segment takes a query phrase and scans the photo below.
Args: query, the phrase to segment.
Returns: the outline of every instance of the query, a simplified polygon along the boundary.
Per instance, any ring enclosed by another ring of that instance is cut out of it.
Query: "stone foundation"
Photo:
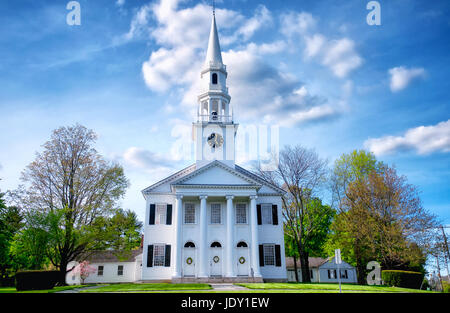
[[[185,277],[181,278],[174,278],[172,279],[172,283],[263,283],[263,278],[261,277],[208,277],[202,278],[188,277]]]

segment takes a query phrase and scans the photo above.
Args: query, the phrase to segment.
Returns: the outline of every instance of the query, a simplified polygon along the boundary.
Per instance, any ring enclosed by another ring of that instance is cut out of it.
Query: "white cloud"
[[[295,13],[297,12],[291,12],[281,16],[281,25],[282,23],[281,33],[288,37],[291,37],[300,34],[302,35],[305,34],[315,27],[317,22],[315,18],[309,13],[305,12]]]
[[[326,41],[326,39],[323,35],[319,34],[316,34],[312,36],[305,36],[305,42],[306,46],[304,51],[305,57],[310,58],[316,56],[320,51],[324,45]]]
[[[402,136],[388,136],[372,139],[368,139],[364,144],[365,147],[371,150],[374,154],[379,155],[391,154],[401,151],[415,151],[421,155],[429,154],[435,152],[450,152],[450,120],[448,120],[432,126],[422,126],[410,129]]]
[[[289,66],[283,65],[274,66],[267,56],[284,52],[289,48],[298,47],[300,42],[293,36],[303,36],[307,42],[305,54],[310,57],[317,57],[339,77],[344,77],[361,63],[361,59],[355,51],[353,41],[346,38],[332,42],[321,34],[309,35],[316,25],[316,20],[309,12],[283,14],[281,33],[288,37],[282,37],[271,42],[252,42],[251,40],[256,31],[273,25],[273,14],[262,4],[255,11],[253,17],[245,18],[239,13],[229,10],[217,10],[216,16],[219,27],[221,42],[238,43],[233,49],[222,49],[224,62],[230,71],[228,81],[234,111],[241,121],[248,119],[253,120],[256,115],[262,116],[264,121],[274,121],[285,126],[339,116],[346,101],[338,98],[331,101],[325,97],[312,94],[302,82],[289,72]],[[182,101],[175,107],[168,103],[172,112],[187,113],[194,118],[196,113],[197,105],[196,101],[200,87],[200,70],[204,60],[211,21],[211,7],[201,3],[193,7],[178,8],[178,0],[161,0],[155,4],[142,7],[141,18],[138,13],[133,20],[139,25],[147,23],[150,16],[155,23],[149,35],[160,46],[151,53],[148,60],[142,66],[143,77],[148,87],[159,92],[173,91],[180,94]]]
[[[338,40],[334,40],[328,43],[324,57],[322,63],[330,68],[337,77],[343,78],[347,76],[351,71],[359,67],[362,63],[362,59],[356,52],[354,48],[354,41],[347,38],[343,38]]]
[[[117,6],[123,6],[125,4],[125,0],[117,0],[116,3]]]
[[[411,68],[409,69],[401,66],[393,68],[388,71],[390,76],[390,88],[392,92],[397,92],[404,89],[414,80],[418,78],[425,78],[425,70],[422,68]]]

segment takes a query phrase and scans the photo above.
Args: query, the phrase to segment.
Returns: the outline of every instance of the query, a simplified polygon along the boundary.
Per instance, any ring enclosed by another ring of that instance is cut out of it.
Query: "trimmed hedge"
[[[386,285],[398,287],[417,289],[419,289],[423,281],[424,275],[419,272],[406,271],[396,270],[382,270],[382,279]]]
[[[60,272],[58,271],[21,271],[16,273],[16,288],[18,291],[33,290],[42,290],[53,289],[58,279]]]

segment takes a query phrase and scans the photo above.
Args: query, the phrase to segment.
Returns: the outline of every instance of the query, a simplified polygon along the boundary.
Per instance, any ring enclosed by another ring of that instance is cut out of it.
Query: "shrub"
[[[398,287],[408,288],[419,289],[423,281],[424,275],[419,272],[406,271],[396,270],[382,270],[382,279],[386,285]]]
[[[446,281],[442,281],[443,292],[446,293],[450,293],[450,282]]]
[[[31,290],[40,290],[53,289],[58,279],[59,271],[21,271],[16,273],[16,288],[18,291]]]

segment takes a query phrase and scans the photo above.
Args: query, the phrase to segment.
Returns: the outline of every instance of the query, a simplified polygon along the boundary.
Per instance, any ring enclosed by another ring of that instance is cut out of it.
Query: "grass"
[[[105,286],[101,286],[97,288],[83,290],[80,292],[89,293],[95,293],[102,292],[100,293],[111,292],[119,293],[124,292],[138,292],[161,291],[179,291],[202,290],[210,290],[213,288],[208,284],[179,284],[162,283],[158,284],[113,284]]]
[[[299,292],[339,292],[339,284],[315,283],[241,283],[237,285],[254,290],[259,290],[263,291],[272,290],[284,290],[288,291],[291,290]],[[342,284],[341,287],[343,292],[354,292],[377,293],[429,293],[430,291],[384,286],[370,286],[351,284]]]
[[[21,291],[17,291],[15,287],[1,287],[0,289],[0,293],[53,293],[67,290],[71,290],[73,289],[86,287],[87,286],[79,285],[73,285],[71,286],[66,286],[54,287],[53,289],[45,290],[41,290]]]

